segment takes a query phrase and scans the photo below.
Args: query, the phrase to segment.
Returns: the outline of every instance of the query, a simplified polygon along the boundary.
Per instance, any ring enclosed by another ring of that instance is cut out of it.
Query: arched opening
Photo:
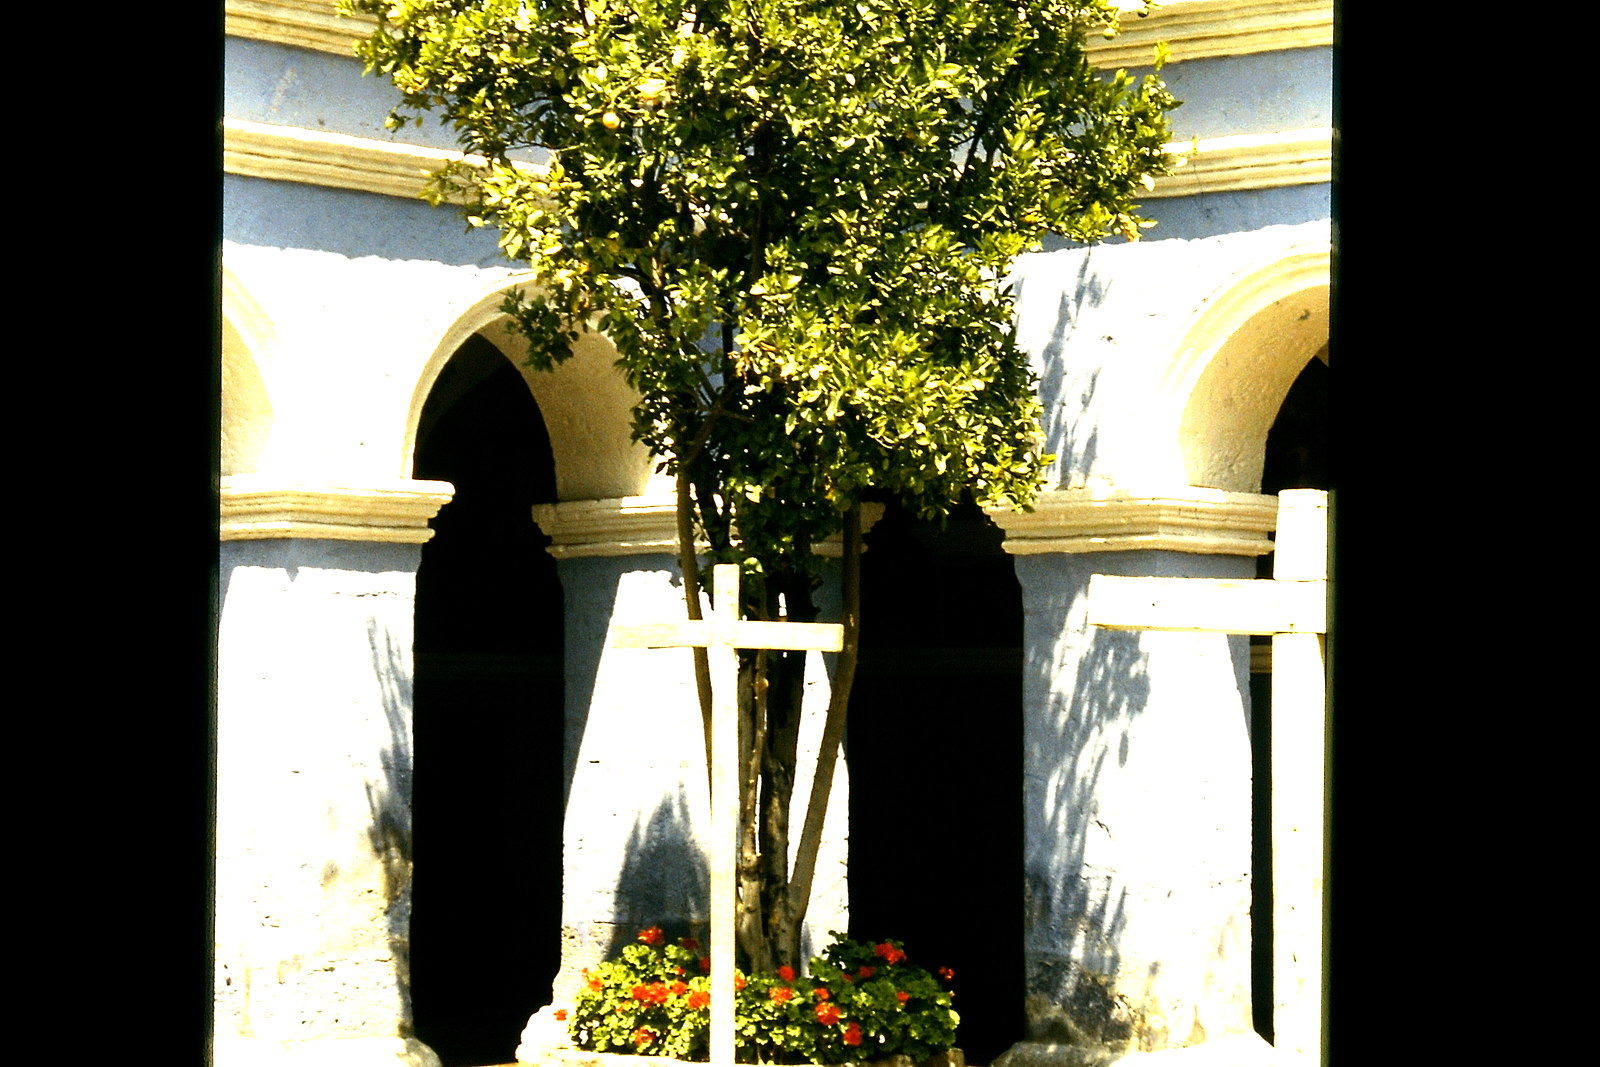
[[[453,482],[457,494],[432,522],[436,535],[425,544],[417,579],[415,639],[413,897],[410,972],[416,1033],[450,1067],[509,1063],[529,1013],[548,1001],[560,958],[563,602],[559,580],[529,508],[555,498],[554,463],[541,413],[518,369],[493,345],[474,334],[459,347],[434,382],[416,429],[415,477]]]
[[[942,529],[892,505],[867,535],[862,564],[861,650],[845,744],[851,771],[849,872],[851,933],[860,939],[902,939],[912,961],[928,969],[954,968],[959,1042],[970,1063],[985,1064],[1023,1036],[1022,604],[1012,560],[1001,548],[1002,533],[977,506],[963,505]]]
[[[1251,931],[1252,1012],[1255,1029],[1266,1041],[1273,1042],[1273,879],[1261,875],[1272,870],[1271,638],[1251,637],[1251,669],[1250,673],[1252,770],[1252,866]],[[1329,408],[1329,371],[1327,345],[1303,366],[1286,394],[1265,440],[1261,493],[1276,495],[1287,488],[1332,489],[1328,430]],[[1257,578],[1272,578],[1274,558],[1269,554],[1257,558]]]

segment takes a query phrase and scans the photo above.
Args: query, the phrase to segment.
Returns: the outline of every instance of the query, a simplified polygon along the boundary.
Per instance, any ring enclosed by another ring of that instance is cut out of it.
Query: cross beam
[[[737,856],[740,811],[737,686],[738,678],[737,649],[841,651],[843,644],[843,625],[740,620],[739,615],[740,570],[737,564],[718,564],[714,569],[714,608],[706,619],[615,626],[610,644],[622,648],[706,647],[713,684],[711,816],[711,920],[709,933],[711,966],[710,1063],[715,1067],[734,1067],[736,1050],[734,973],[736,936]]]
[[[1327,928],[1324,892],[1327,704],[1323,640],[1327,630],[1328,493],[1317,490],[1286,490],[1280,493],[1273,579],[1240,581],[1092,575],[1088,592],[1089,623],[1105,628],[1272,635],[1272,881],[1274,893],[1274,1045],[1300,1062],[1320,1065],[1326,1058],[1323,982],[1323,946]]]

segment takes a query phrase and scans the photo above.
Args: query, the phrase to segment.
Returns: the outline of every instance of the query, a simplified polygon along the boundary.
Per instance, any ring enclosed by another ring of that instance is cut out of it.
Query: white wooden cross
[[[1273,579],[1269,580],[1226,580],[1093,575],[1089,584],[1088,621],[1104,628],[1272,635],[1272,881],[1274,896],[1274,1047],[1307,1064],[1324,1064],[1323,957],[1326,916],[1323,895],[1326,783],[1325,769],[1326,683],[1323,643],[1327,628],[1327,492],[1297,489],[1280,492]]]
[[[711,961],[710,1060],[712,1067],[734,1067],[736,1045],[734,988],[738,846],[740,806],[738,732],[738,649],[841,651],[843,644],[843,625],[739,620],[740,571],[737,564],[718,564],[714,569],[715,608],[707,619],[617,626],[612,637],[613,648],[706,647],[714,693],[712,725],[710,957]]]

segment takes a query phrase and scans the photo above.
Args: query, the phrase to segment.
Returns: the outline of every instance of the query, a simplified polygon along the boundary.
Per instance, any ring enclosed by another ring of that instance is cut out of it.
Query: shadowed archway
[[[846,750],[850,765],[850,927],[856,938],[903,940],[911,961],[932,971],[944,965],[954,969],[959,1043],[970,1063],[984,1064],[1023,1036],[1022,603],[1012,560],[1000,547],[1003,535],[980,508],[963,504],[942,530],[892,505],[867,536],[862,563],[861,657],[852,695]]]
[[[1251,913],[1252,1013],[1255,1030],[1269,1042],[1273,1041],[1273,879],[1261,875],[1272,870],[1271,638],[1251,637],[1251,671],[1250,675],[1252,771],[1252,880]],[[1307,362],[1290,387],[1266,437],[1261,492],[1274,495],[1286,489],[1333,489],[1329,443],[1329,372],[1327,346]],[[1257,557],[1257,578],[1272,578],[1273,555]]]
[[[414,898],[412,924],[412,992],[417,1035],[450,1067],[510,1062],[528,1014],[547,1002],[560,957],[563,603],[553,561],[543,549],[546,540],[530,518],[531,505],[555,499],[554,464],[539,409],[517,368],[483,338],[472,335],[454,354],[435,381],[417,427],[415,477],[453,482],[457,494],[432,522],[436,535],[425,544],[417,581],[415,656]]]

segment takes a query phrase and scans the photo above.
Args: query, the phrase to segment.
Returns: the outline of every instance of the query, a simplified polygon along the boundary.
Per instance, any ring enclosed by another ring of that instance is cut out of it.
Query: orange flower
[[[905,991],[898,991],[896,995],[899,1002],[903,1005],[909,1000],[909,994]]]
[[[819,988],[814,989],[814,995],[816,999],[823,1001],[829,1000],[831,995],[828,989],[819,987]]]
[[[938,969],[939,976],[947,981],[953,980],[954,974],[953,969],[947,966],[943,966]]]
[[[742,990],[745,986],[745,979],[743,975],[737,972],[736,971],[734,978],[734,986],[736,990]]]
[[[795,978],[795,973],[792,967],[788,965],[778,967],[777,974],[784,982],[793,982]]]
[[[603,980],[597,976],[590,976],[587,980],[587,984],[590,990],[595,991],[600,991],[603,987]]]
[[[850,1046],[860,1046],[862,1039],[862,1034],[859,1026],[855,1021],[848,1024],[842,1039],[844,1044]]]
[[[838,1022],[840,1015],[838,1007],[829,1003],[822,1003],[815,1006],[815,1012],[818,1022],[824,1025],[832,1025]]]
[[[772,987],[769,991],[769,998],[775,1002],[780,1003],[784,1003],[790,1000],[793,992],[790,988],[782,986]]]
[[[557,1009],[553,1014],[556,1021],[565,1021],[568,1017],[568,1012],[564,1009]]]
[[[875,968],[870,966],[863,965],[859,968],[856,976],[862,979],[869,979],[873,977],[875,973]]]
[[[663,932],[659,926],[653,926],[638,932],[638,939],[648,945],[654,946],[658,946],[663,943],[664,937]]]
[[[687,999],[687,1005],[692,1010],[699,1010],[707,1008],[710,1002],[710,994],[708,991],[696,990],[689,993]]]
[[[642,1048],[655,1040],[657,1035],[651,1030],[645,1027],[640,1027],[634,1032],[633,1037],[635,1044]]]
[[[883,942],[874,947],[875,954],[886,960],[888,964],[896,964],[905,959],[905,952],[888,942]]]

